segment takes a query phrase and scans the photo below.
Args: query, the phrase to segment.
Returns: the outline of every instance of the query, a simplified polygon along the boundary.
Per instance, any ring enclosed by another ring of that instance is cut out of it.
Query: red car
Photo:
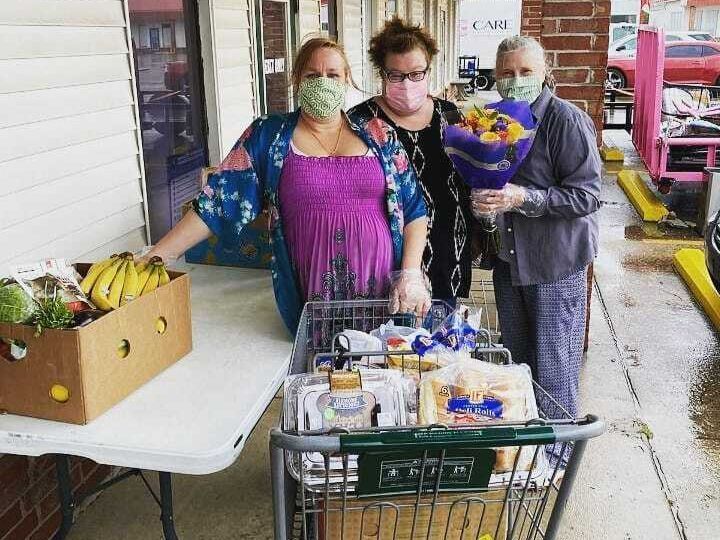
[[[664,80],[671,83],[692,84],[720,85],[720,42],[690,40],[692,41],[675,41],[665,45],[665,57]],[[635,83],[636,57],[629,57],[609,56],[608,60],[607,79],[608,86],[615,88],[633,88]]]

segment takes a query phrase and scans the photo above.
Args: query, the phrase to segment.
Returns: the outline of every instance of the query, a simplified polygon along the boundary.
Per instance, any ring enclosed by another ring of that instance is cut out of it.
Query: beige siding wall
[[[0,275],[12,263],[31,261],[50,256],[82,259],[117,251],[139,249],[145,242],[145,224],[144,195],[130,54],[128,46],[125,4],[120,0],[3,0],[0,4],[0,181]]]
[[[211,163],[216,164],[219,159],[227,154],[239,137],[257,114],[255,67],[255,46],[253,28],[251,22],[254,18],[253,5],[247,0],[211,0],[208,22],[211,26],[212,42],[209,47],[203,43],[203,56],[212,55],[212,68],[210,72],[211,81],[206,73],[205,79],[206,87],[209,81],[214,87],[214,91],[206,92],[209,101],[208,112],[210,131]]]
[[[351,67],[353,77],[358,86],[364,88],[366,83],[364,68],[365,50],[367,46],[363,29],[364,19],[364,9],[361,0],[338,0],[338,25],[339,41],[344,45]],[[365,96],[360,92],[350,91],[347,100],[347,106],[349,107],[363,100]]]

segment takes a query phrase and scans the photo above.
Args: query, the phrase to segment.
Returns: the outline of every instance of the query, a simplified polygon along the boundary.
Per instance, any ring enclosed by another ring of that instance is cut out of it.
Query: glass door
[[[207,165],[206,125],[199,45],[197,6],[195,0],[128,0],[142,136],[143,154],[146,179],[151,237],[153,243],[162,237],[182,217],[182,207],[197,194],[200,184],[201,169]]]

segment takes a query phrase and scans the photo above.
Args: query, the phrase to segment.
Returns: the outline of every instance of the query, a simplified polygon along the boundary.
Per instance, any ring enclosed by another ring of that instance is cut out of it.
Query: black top
[[[446,299],[468,296],[471,282],[470,228],[472,221],[469,204],[469,190],[456,172],[450,160],[442,148],[442,117],[446,116],[451,123],[450,117],[457,116],[457,107],[451,102],[434,98],[434,113],[429,125],[418,131],[410,131],[396,125],[372,98],[349,110],[349,116],[368,118],[378,117],[394,128],[417,173],[427,207],[428,229],[428,239],[423,258],[423,269],[431,280],[433,298]]]

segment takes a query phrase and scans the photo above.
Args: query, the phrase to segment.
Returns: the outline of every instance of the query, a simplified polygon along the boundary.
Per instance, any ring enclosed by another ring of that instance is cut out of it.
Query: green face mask
[[[519,77],[514,77],[499,79],[497,81],[497,89],[500,95],[505,99],[514,99],[520,101],[526,101],[531,104],[538,98],[542,91],[543,85],[543,81],[534,76],[523,76]]]
[[[306,113],[315,118],[321,119],[325,119],[333,116],[344,106],[347,86],[345,84],[330,78],[324,77],[319,77],[303,80],[298,89],[298,99],[301,109]]]

